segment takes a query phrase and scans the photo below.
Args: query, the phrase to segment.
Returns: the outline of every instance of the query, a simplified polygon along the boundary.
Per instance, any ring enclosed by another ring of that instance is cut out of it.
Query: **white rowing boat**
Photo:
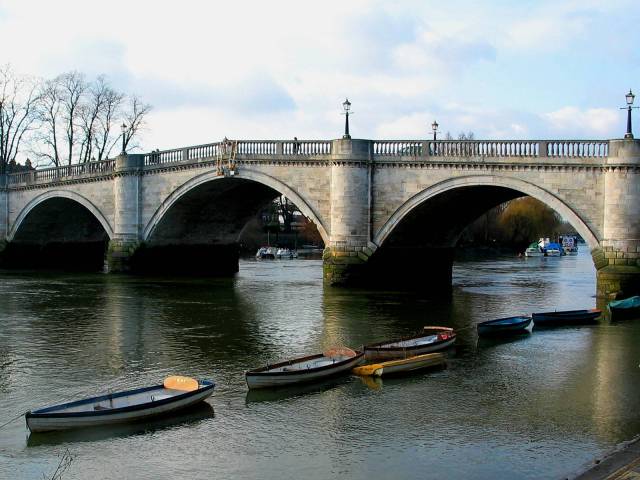
[[[111,425],[136,421],[167,414],[186,408],[204,400],[212,395],[215,385],[212,381],[196,380],[188,377],[172,376],[165,379],[164,384],[99,396],[29,411],[25,415],[27,426],[31,432],[39,432]]]
[[[335,348],[324,353],[288,360],[245,372],[246,381],[249,389],[278,387],[319,380],[335,375],[348,372],[360,363],[364,354],[347,348]]]
[[[413,336],[381,342],[364,346],[365,359],[368,360],[404,358],[442,350],[452,346],[455,341],[456,333],[452,328],[436,326],[426,326],[421,333]]]

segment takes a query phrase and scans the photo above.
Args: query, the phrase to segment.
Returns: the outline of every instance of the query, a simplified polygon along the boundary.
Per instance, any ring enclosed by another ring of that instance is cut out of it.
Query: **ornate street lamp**
[[[125,140],[127,128],[127,125],[123,122],[122,126],[121,124],[122,138],[122,150],[121,154],[125,155],[126,153],[125,145]]]
[[[439,125],[434,119],[434,121],[431,125],[433,132],[433,140],[436,141],[437,139],[437,134]]]
[[[350,112],[351,104],[347,98],[343,104],[344,113],[346,117],[345,118],[345,132],[343,136],[344,139],[350,139],[351,137],[349,133],[349,116]]]
[[[626,102],[628,107],[621,107],[621,109],[627,109],[628,113],[627,120],[627,131],[624,137],[626,139],[633,139],[634,137],[632,133],[632,129],[631,110],[634,108],[640,108],[640,107],[632,107],[634,100],[635,96],[630,89],[628,94],[625,95]]]

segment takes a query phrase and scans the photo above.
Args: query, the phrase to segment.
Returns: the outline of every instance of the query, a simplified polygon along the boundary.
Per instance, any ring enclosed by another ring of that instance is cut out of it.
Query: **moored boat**
[[[525,332],[532,322],[532,318],[529,316],[515,316],[511,317],[501,318],[478,323],[477,327],[478,335],[496,335],[521,333]]]
[[[595,321],[602,313],[600,309],[586,309],[582,310],[554,311],[533,313],[532,318],[535,326],[544,326],[561,325],[587,323]]]
[[[427,353],[429,354],[417,355],[406,358],[375,363],[356,367],[352,370],[353,374],[364,376],[378,376],[405,373],[426,368],[438,366],[442,365],[446,363],[446,358],[444,354],[440,353]]]
[[[195,379],[179,376],[171,376],[159,385],[103,395],[29,411],[25,414],[26,424],[31,432],[40,432],[102,426],[132,422],[168,414],[184,409],[204,400],[212,395],[215,385],[212,381]]]
[[[640,318],[640,296],[634,296],[621,300],[611,301],[608,305],[608,307],[614,320],[621,319]]]
[[[537,242],[533,242],[526,248],[525,252],[525,256],[528,257],[540,257],[544,256],[544,252]]]
[[[442,350],[452,346],[456,338],[456,333],[452,328],[436,326],[425,326],[421,333],[409,337],[390,340],[367,345],[364,346],[365,360],[390,359],[404,358]]]
[[[547,245],[544,247],[545,256],[550,257],[557,257],[561,256],[565,253],[564,252],[562,248],[558,243],[552,242]]]
[[[325,352],[309,356],[292,359],[245,372],[246,383],[249,389],[278,387],[320,380],[335,375],[348,372],[360,363],[363,357],[364,352],[357,352],[347,348],[334,348]]]
[[[276,257],[276,249],[273,247],[265,246],[259,248],[256,254],[256,259],[275,259]]]

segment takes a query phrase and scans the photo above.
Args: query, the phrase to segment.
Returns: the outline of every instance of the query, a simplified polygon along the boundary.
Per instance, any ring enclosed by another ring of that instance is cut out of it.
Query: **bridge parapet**
[[[609,150],[609,141],[605,140],[502,140],[498,141],[490,140],[449,140],[431,141],[409,140],[382,140],[373,142],[373,151],[374,157],[430,156],[435,157],[492,157],[496,158],[513,157],[533,157],[542,158],[546,157],[567,158],[604,158],[608,156]]]
[[[371,157],[373,162],[416,160],[434,162],[493,161],[497,162],[518,163],[535,161],[541,163],[593,163],[609,157],[609,140],[406,140],[359,140],[371,144]],[[222,157],[226,161],[231,148],[235,149],[236,160],[244,162],[272,160],[298,162],[323,160],[330,161],[334,154],[332,140],[240,140],[238,141],[220,142],[169,150],[150,152],[142,155],[142,165],[147,168],[174,165],[210,162]],[[89,178],[98,178],[112,175],[115,169],[115,158],[102,161],[48,168],[7,175],[7,185],[9,189],[56,183],[62,181]]]

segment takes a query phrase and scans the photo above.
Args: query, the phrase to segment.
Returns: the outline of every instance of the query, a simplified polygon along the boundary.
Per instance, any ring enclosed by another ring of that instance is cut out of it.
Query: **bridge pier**
[[[349,138],[332,141],[330,197],[330,216],[331,222],[329,243],[323,253],[323,280],[330,285],[349,285],[362,283],[366,278],[367,269],[366,264],[376,247],[370,241],[370,222],[372,157],[371,142],[367,140],[353,140]]]
[[[129,155],[124,153],[116,158],[114,183],[113,184],[114,212],[114,234],[109,242],[106,261],[107,272],[131,272],[133,258],[140,245],[140,179],[142,164],[142,155]]]
[[[598,247],[591,252],[597,269],[597,294],[602,297],[619,296],[627,296],[640,293],[640,141],[631,139],[610,140],[610,148],[605,167],[604,180],[604,222],[603,237]]]

